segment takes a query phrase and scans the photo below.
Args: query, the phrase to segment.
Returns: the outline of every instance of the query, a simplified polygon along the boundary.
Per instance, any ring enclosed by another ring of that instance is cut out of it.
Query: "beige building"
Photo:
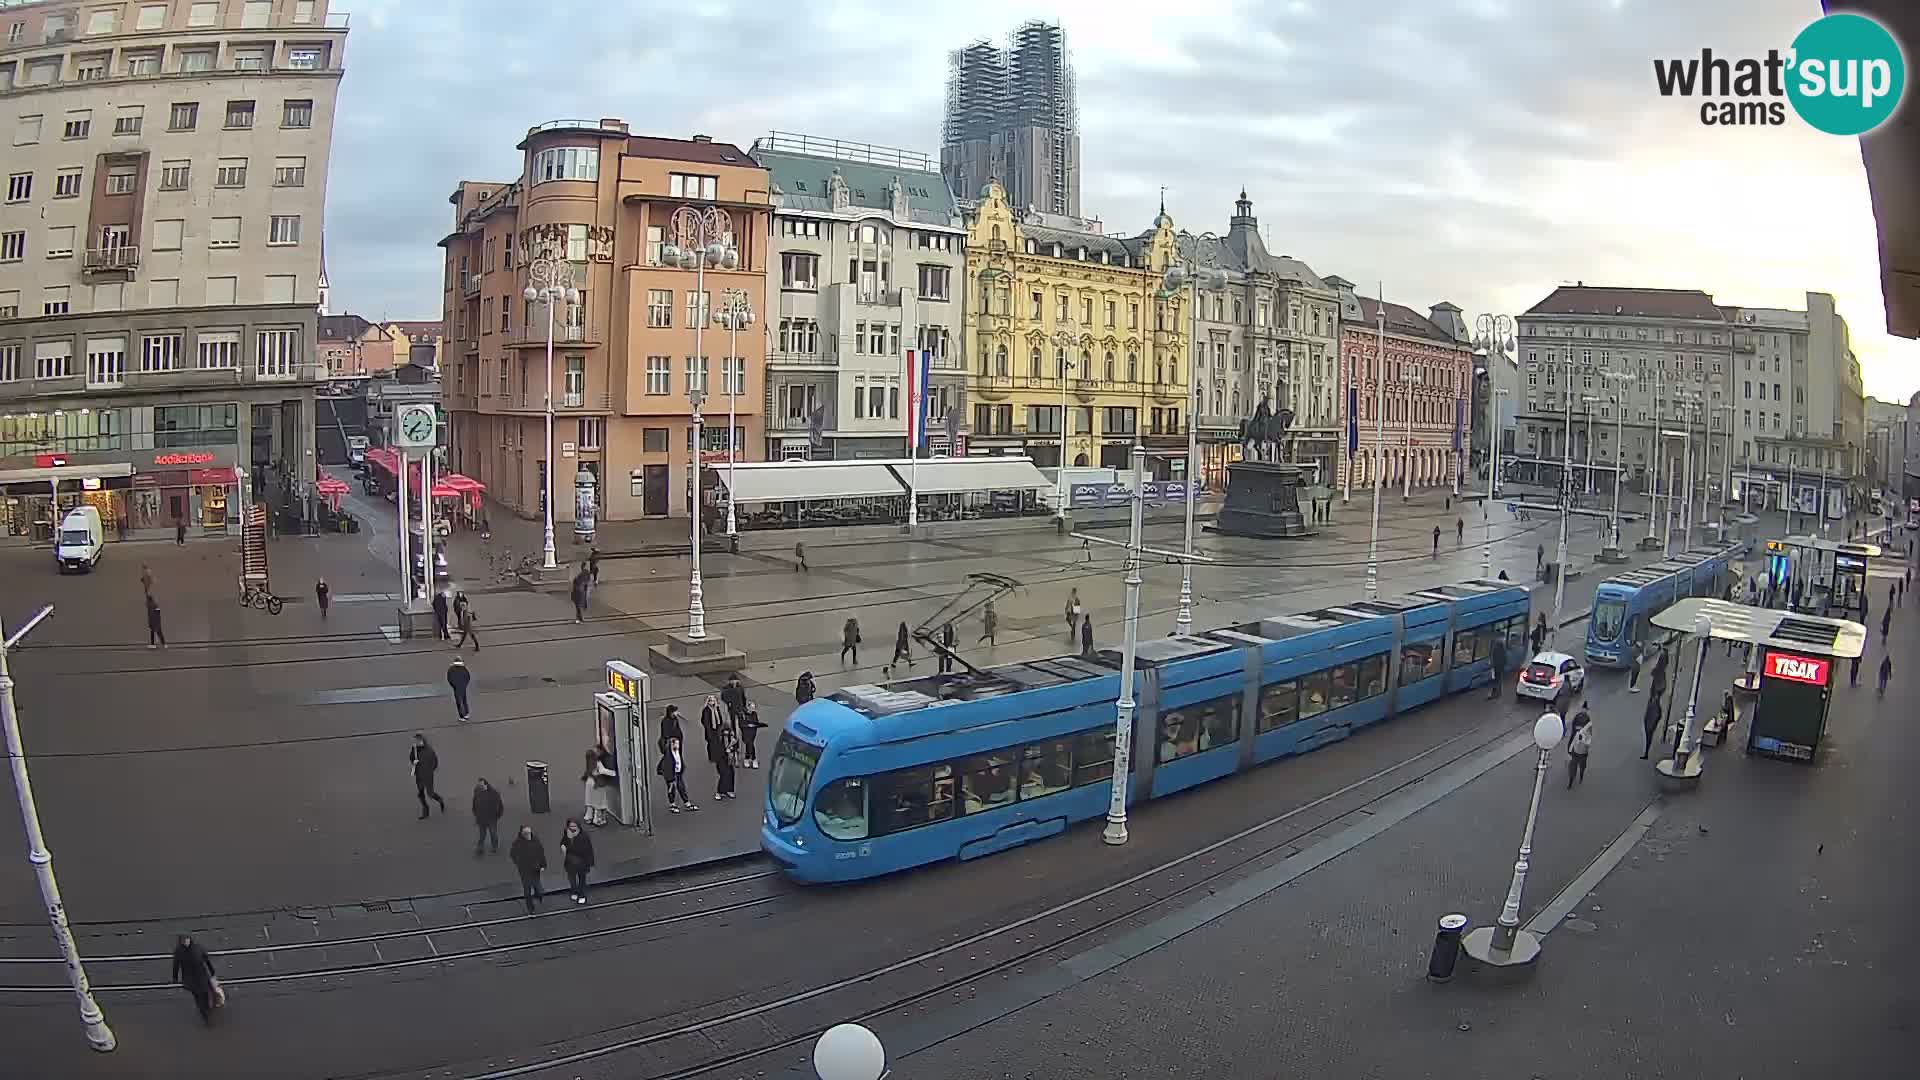
[[[687,140],[634,136],[620,119],[554,121],[532,129],[521,143],[522,169],[510,183],[463,182],[452,195],[454,230],[444,238],[446,337],[442,350],[442,393],[450,415],[452,467],[484,483],[497,501],[526,516],[540,515],[548,460],[544,423],[548,393],[554,406],[555,521],[573,521],[575,475],[582,469],[596,476],[600,518],[615,520],[687,514],[693,456],[690,392],[705,394],[702,458],[709,466],[726,461],[730,397],[736,417],[733,434],[740,459],[757,458],[764,439],[765,311],[732,342],[713,317],[732,295],[759,309],[765,298],[771,213],[766,172],[738,147],[699,135]],[[666,264],[662,250],[676,243],[673,216],[681,209],[720,212],[738,256],[734,269],[708,267],[701,286],[696,271]],[[579,297],[552,310],[554,349],[550,384],[547,375],[548,307],[524,299],[530,256],[561,261]],[[701,482],[709,502],[720,495],[711,475]],[[697,352],[695,326],[705,329]]]
[[[5,138],[5,199],[0,208],[0,515],[12,534],[36,530],[60,507],[84,500],[98,504],[112,526],[169,528],[175,520],[224,529],[250,495],[299,501],[313,476],[316,310],[329,145],[346,37],[345,15],[329,14],[325,0],[125,0],[117,3],[26,3],[0,7],[0,138]]]

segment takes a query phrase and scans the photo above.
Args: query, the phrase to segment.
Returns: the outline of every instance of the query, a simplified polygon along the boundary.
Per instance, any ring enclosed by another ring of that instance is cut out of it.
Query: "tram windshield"
[[[1595,639],[1601,641],[1613,641],[1619,637],[1626,613],[1626,602],[1618,598],[1605,598],[1595,603],[1592,616],[1592,628]]]
[[[812,777],[819,760],[819,751],[799,740],[789,733],[783,733],[777,743],[768,779],[769,802],[773,813],[781,825],[791,825],[799,820],[804,810]]]

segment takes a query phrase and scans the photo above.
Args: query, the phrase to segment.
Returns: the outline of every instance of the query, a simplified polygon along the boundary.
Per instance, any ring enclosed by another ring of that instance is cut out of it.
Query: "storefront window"
[[[237,405],[223,404],[180,406],[160,406],[154,408],[154,446],[163,448],[234,445],[238,442]]]

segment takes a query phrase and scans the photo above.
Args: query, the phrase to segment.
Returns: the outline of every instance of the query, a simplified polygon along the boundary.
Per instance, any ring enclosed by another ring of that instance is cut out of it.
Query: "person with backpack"
[[[1583,700],[1580,708],[1573,716],[1571,734],[1568,741],[1569,764],[1567,788],[1571,790],[1577,783],[1583,783],[1593,739],[1593,724],[1588,708],[1588,702]]]
[[[795,699],[797,705],[803,705],[813,700],[816,695],[814,675],[809,671],[803,671],[797,678],[795,689]]]
[[[858,647],[861,642],[860,628],[857,618],[850,616],[845,621],[843,625],[842,646],[840,653],[840,662],[845,665],[850,654],[854,665],[858,666]]]

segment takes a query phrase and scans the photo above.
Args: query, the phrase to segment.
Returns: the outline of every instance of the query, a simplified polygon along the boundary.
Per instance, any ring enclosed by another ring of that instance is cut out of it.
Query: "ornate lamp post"
[[[1373,376],[1375,384],[1376,442],[1374,447],[1373,490],[1368,556],[1366,568],[1366,595],[1369,600],[1378,599],[1378,553],[1380,498],[1385,481],[1384,406],[1384,389],[1386,377],[1386,353],[1384,289],[1380,286],[1381,297],[1378,306],[1378,332],[1376,353],[1373,365]]]
[[[1626,400],[1624,387],[1634,381],[1634,376],[1626,372],[1608,372],[1603,377],[1618,388],[1610,397],[1616,411],[1615,469],[1614,497],[1610,525],[1610,545],[1617,552],[1621,541],[1619,514],[1622,477],[1624,470],[1624,456],[1623,425]]]
[[[1068,466],[1070,418],[1068,400],[1069,373],[1075,370],[1075,363],[1069,350],[1080,346],[1080,333],[1073,322],[1062,322],[1048,339],[1060,359],[1058,375],[1060,382],[1061,403],[1060,458],[1056,474],[1056,521],[1064,522],[1066,516],[1068,490],[1064,471]]]
[[[553,371],[555,306],[564,301],[568,305],[578,304],[579,293],[573,284],[573,268],[561,252],[550,246],[526,262],[528,283],[523,293],[525,301],[544,303],[546,311],[545,379],[543,401],[545,426],[543,500],[543,569],[557,569],[553,521],[555,465],[553,455],[554,408],[552,391]],[[428,566],[427,575],[431,586],[432,567]]]
[[[1190,348],[1198,342],[1199,293],[1202,288],[1217,290],[1224,288],[1227,280],[1225,272],[1217,267],[1214,246],[1220,238],[1212,232],[1205,232],[1191,237],[1191,253],[1169,266],[1163,274],[1163,288],[1171,296],[1190,286]],[[1196,376],[1194,393],[1188,400],[1187,430],[1188,440],[1184,515],[1183,552],[1191,555],[1194,543],[1196,493],[1197,435],[1195,408],[1199,395],[1199,384]],[[1191,560],[1182,562],[1183,571],[1175,629],[1178,635],[1190,634],[1193,625],[1192,604]],[[1194,373],[1189,357],[1190,375]]]
[[[1498,427],[1499,399],[1509,394],[1508,388],[1492,387],[1490,393],[1490,402],[1495,421],[1490,424],[1488,493],[1486,501],[1483,505],[1483,577],[1492,579],[1490,506],[1496,494],[1495,485],[1499,464]]]
[[[755,320],[748,293],[743,289],[729,288],[723,292],[720,307],[714,314],[714,321],[729,330],[729,354],[723,376],[727,383],[728,407],[728,485],[726,531],[730,540],[737,537],[734,490],[735,486],[734,467],[737,455],[736,398],[740,383],[744,381],[744,365],[737,353],[737,336],[740,330],[752,326]]]
[[[1525,881],[1530,867],[1532,844],[1544,779],[1549,768],[1551,755],[1565,733],[1560,715],[1548,711],[1539,717],[1533,728],[1533,739],[1538,753],[1531,801],[1509,891],[1495,926],[1475,929],[1463,938],[1462,947],[1477,962],[1497,967],[1513,967],[1529,964],[1537,960],[1540,950],[1540,938],[1529,932],[1521,931],[1519,918]]]
[[[671,215],[666,231],[671,240],[662,250],[663,261],[697,272],[696,291],[700,299],[700,318],[694,319],[696,372],[690,372],[688,396],[691,408],[692,440],[690,497],[691,560],[688,639],[699,640],[707,638],[700,565],[702,524],[700,479],[703,442],[703,418],[700,410],[705,397],[706,359],[702,350],[704,325],[706,321],[704,275],[708,265],[729,271],[739,264],[729,216],[721,208],[682,206]]]

